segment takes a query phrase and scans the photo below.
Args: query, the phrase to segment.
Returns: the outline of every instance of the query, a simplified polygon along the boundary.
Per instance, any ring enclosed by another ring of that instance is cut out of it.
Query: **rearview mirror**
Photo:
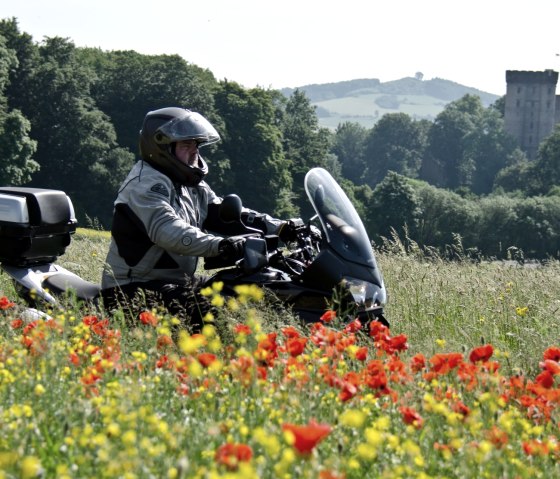
[[[224,222],[228,223],[237,222],[241,222],[242,202],[239,196],[234,194],[231,194],[224,197],[220,205],[219,210],[220,219]]]

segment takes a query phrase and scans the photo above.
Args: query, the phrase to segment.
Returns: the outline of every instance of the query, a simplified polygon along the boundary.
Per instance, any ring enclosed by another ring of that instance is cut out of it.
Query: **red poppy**
[[[360,380],[358,373],[351,371],[345,374],[343,378],[336,381],[337,385],[341,390],[339,397],[342,402],[346,402],[352,398],[357,394],[359,390]]]
[[[492,344],[488,344],[476,348],[471,351],[469,358],[472,363],[475,363],[480,361],[484,362],[488,361],[493,354],[494,350]]]
[[[423,419],[417,411],[412,408],[404,406],[399,408],[400,413],[401,412],[403,420],[405,424],[412,425],[419,429],[423,424]]]
[[[90,326],[96,324],[99,320],[96,316],[90,315],[86,316],[84,316],[82,320],[83,324]]]
[[[21,319],[13,319],[10,324],[13,329],[18,329],[22,327],[23,325],[23,320]]]
[[[319,474],[319,479],[345,479],[346,477],[344,473],[339,474],[332,471],[326,470],[322,470]]]
[[[172,347],[174,343],[171,337],[167,335],[162,335],[157,338],[156,345],[157,349],[160,350]]]
[[[408,349],[407,336],[403,334],[397,336],[389,338],[386,342],[389,346],[385,348],[386,352],[391,354],[397,351],[403,351]]]
[[[79,366],[80,362],[80,358],[73,350],[69,355],[69,361],[75,366]]]
[[[310,454],[317,444],[330,434],[332,429],[330,425],[326,424],[319,424],[313,419],[306,425],[298,425],[287,423],[282,426],[282,430],[291,432],[294,437],[294,443],[293,445],[297,452],[303,455],[307,455]]]
[[[522,442],[522,446],[525,453],[530,456],[544,456],[549,454],[549,450],[548,445],[537,439],[530,439],[532,440]]]
[[[546,360],[552,360],[558,362],[560,362],[560,347],[550,347],[544,352],[543,357]]]
[[[412,357],[412,358],[410,362],[410,366],[412,371],[414,372],[418,372],[422,370],[426,367],[426,359],[423,354],[419,353]]]
[[[250,335],[251,334],[251,330],[250,327],[244,324],[236,324],[234,328],[234,333],[237,335],[242,334],[246,335]]]
[[[333,321],[336,317],[336,311],[332,310],[327,310],[320,318],[321,321],[325,323],[329,323]]]
[[[94,384],[99,381],[101,377],[95,369],[90,367],[86,372],[81,378],[81,382],[85,385],[90,385]]]
[[[217,360],[217,356],[214,354],[206,352],[198,354],[197,358],[200,363],[203,367],[209,367],[213,362]]]
[[[162,356],[156,360],[156,368],[163,368],[168,367],[171,363],[169,357],[166,355],[164,355]]]
[[[345,333],[354,333],[362,329],[362,324],[358,318],[356,318],[345,327],[343,331]]]
[[[467,417],[470,413],[470,408],[467,406],[461,401],[458,401],[452,405],[452,407],[453,411],[457,413],[462,415],[463,417]]]
[[[29,323],[24,327],[23,334],[26,335],[30,334],[30,332],[38,326],[39,322],[40,321],[33,321]]]
[[[14,305],[15,307],[15,303],[8,300],[9,299],[5,296],[1,296],[3,297],[0,297],[0,308],[1,310],[5,310],[13,307]]]
[[[389,380],[393,382],[400,382],[404,383],[410,379],[405,363],[397,356],[391,356],[387,362],[386,360],[386,368],[390,373]]]
[[[494,444],[498,448],[505,446],[509,442],[509,437],[507,433],[499,428],[494,424],[487,434],[488,440]]]
[[[215,456],[215,460],[218,464],[223,465],[229,470],[237,470],[239,462],[248,462],[252,459],[253,451],[249,445],[241,443],[227,443],[220,446],[217,450]]]
[[[387,388],[388,380],[385,371],[384,365],[382,361],[378,360],[371,360],[367,365],[365,373],[364,382],[367,386],[373,389],[381,390],[385,390]]]
[[[256,358],[260,361],[265,363],[270,366],[274,365],[275,360],[278,356],[278,345],[276,341],[277,337],[277,333],[268,333],[265,338],[258,343],[257,348],[254,354]]]
[[[458,366],[457,375],[461,380],[467,383],[467,389],[471,390],[478,384],[478,380],[480,372],[479,367],[473,363],[461,362]]]
[[[140,313],[139,318],[142,323],[146,325],[149,325],[154,327],[157,326],[158,322],[158,318],[152,313],[147,311],[143,311],[145,312]]]
[[[368,352],[368,348],[365,346],[358,348],[355,353],[355,358],[360,361],[365,361],[367,358]]]
[[[463,355],[460,353],[441,353],[433,356],[430,360],[430,362],[435,373],[440,374],[446,374],[459,365],[463,360]]]
[[[262,380],[267,380],[268,370],[266,367],[262,366],[257,366],[256,370],[258,378]]]
[[[282,332],[286,338],[299,338],[300,334],[298,330],[292,326],[288,327],[284,328],[283,327]]]
[[[554,384],[554,378],[550,371],[546,370],[542,372],[535,378],[536,383],[547,389],[550,389]]]
[[[180,395],[184,396],[188,396],[190,393],[190,389],[188,384],[184,383],[180,383],[178,387],[177,386],[177,391]]]
[[[103,319],[105,320],[97,321],[94,325],[93,323],[90,327],[92,331],[93,332],[99,336],[104,336],[106,335],[109,324],[109,323],[108,319]]]
[[[305,347],[307,343],[307,338],[297,337],[299,338],[288,338],[286,342],[286,349],[290,356],[295,357],[301,355],[304,351]]]
[[[389,337],[389,328],[380,322],[376,321],[372,321],[370,324],[370,328],[369,335],[376,340],[380,340],[384,338]]]

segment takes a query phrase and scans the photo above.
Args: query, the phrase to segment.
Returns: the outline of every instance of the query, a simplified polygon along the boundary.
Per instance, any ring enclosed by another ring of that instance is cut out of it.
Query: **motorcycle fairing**
[[[363,281],[364,285],[371,284],[374,288],[368,287],[374,297],[369,299],[378,304],[384,304],[386,300],[386,293],[383,279],[375,258],[372,246],[364,226],[352,203],[339,185],[327,171],[321,168],[312,168],[305,177],[305,190],[321,224],[324,235],[324,241],[326,245],[302,275],[301,280],[308,284],[313,284],[327,289],[340,284],[350,282],[355,284]]]

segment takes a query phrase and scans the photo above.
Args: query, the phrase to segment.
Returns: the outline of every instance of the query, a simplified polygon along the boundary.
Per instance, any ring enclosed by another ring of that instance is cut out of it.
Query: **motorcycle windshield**
[[[323,230],[330,247],[343,258],[349,261],[366,265],[375,269],[377,274],[379,274],[372,246],[363,224],[353,205],[343,190],[328,172],[320,167],[309,170],[305,178],[305,189],[322,225]]]

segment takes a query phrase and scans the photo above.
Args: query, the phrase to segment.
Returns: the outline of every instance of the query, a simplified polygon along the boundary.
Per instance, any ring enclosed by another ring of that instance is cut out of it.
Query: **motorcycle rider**
[[[231,262],[243,257],[243,237],[224,237],[209,233],[204,228],[205,222],[217,216],[221,199],[204,180],[208,172],[208,165],[199,153],[199,148],[218,142],[221,138],[210,122],[199,113],[176,107],[167,107],[146,113],[140,133],[139,143],[141,159],[134,165],[119,189],[114,205],[110,245],[102,278],[104,304],[109,309],[120,306],[136,312],[143,307],[153,307],[163,304],[170,313],[178,317],[193,331],[201,330],[204,316],[211,308],[206,299],[198,292],[207,278],[195,274],[199,257],[221,257]],[[294,233],[294,222],[282,221],[251,210],[244,210],[243,216],[247,221],[267,234],[278,234],[283,241],[292,240]]]

